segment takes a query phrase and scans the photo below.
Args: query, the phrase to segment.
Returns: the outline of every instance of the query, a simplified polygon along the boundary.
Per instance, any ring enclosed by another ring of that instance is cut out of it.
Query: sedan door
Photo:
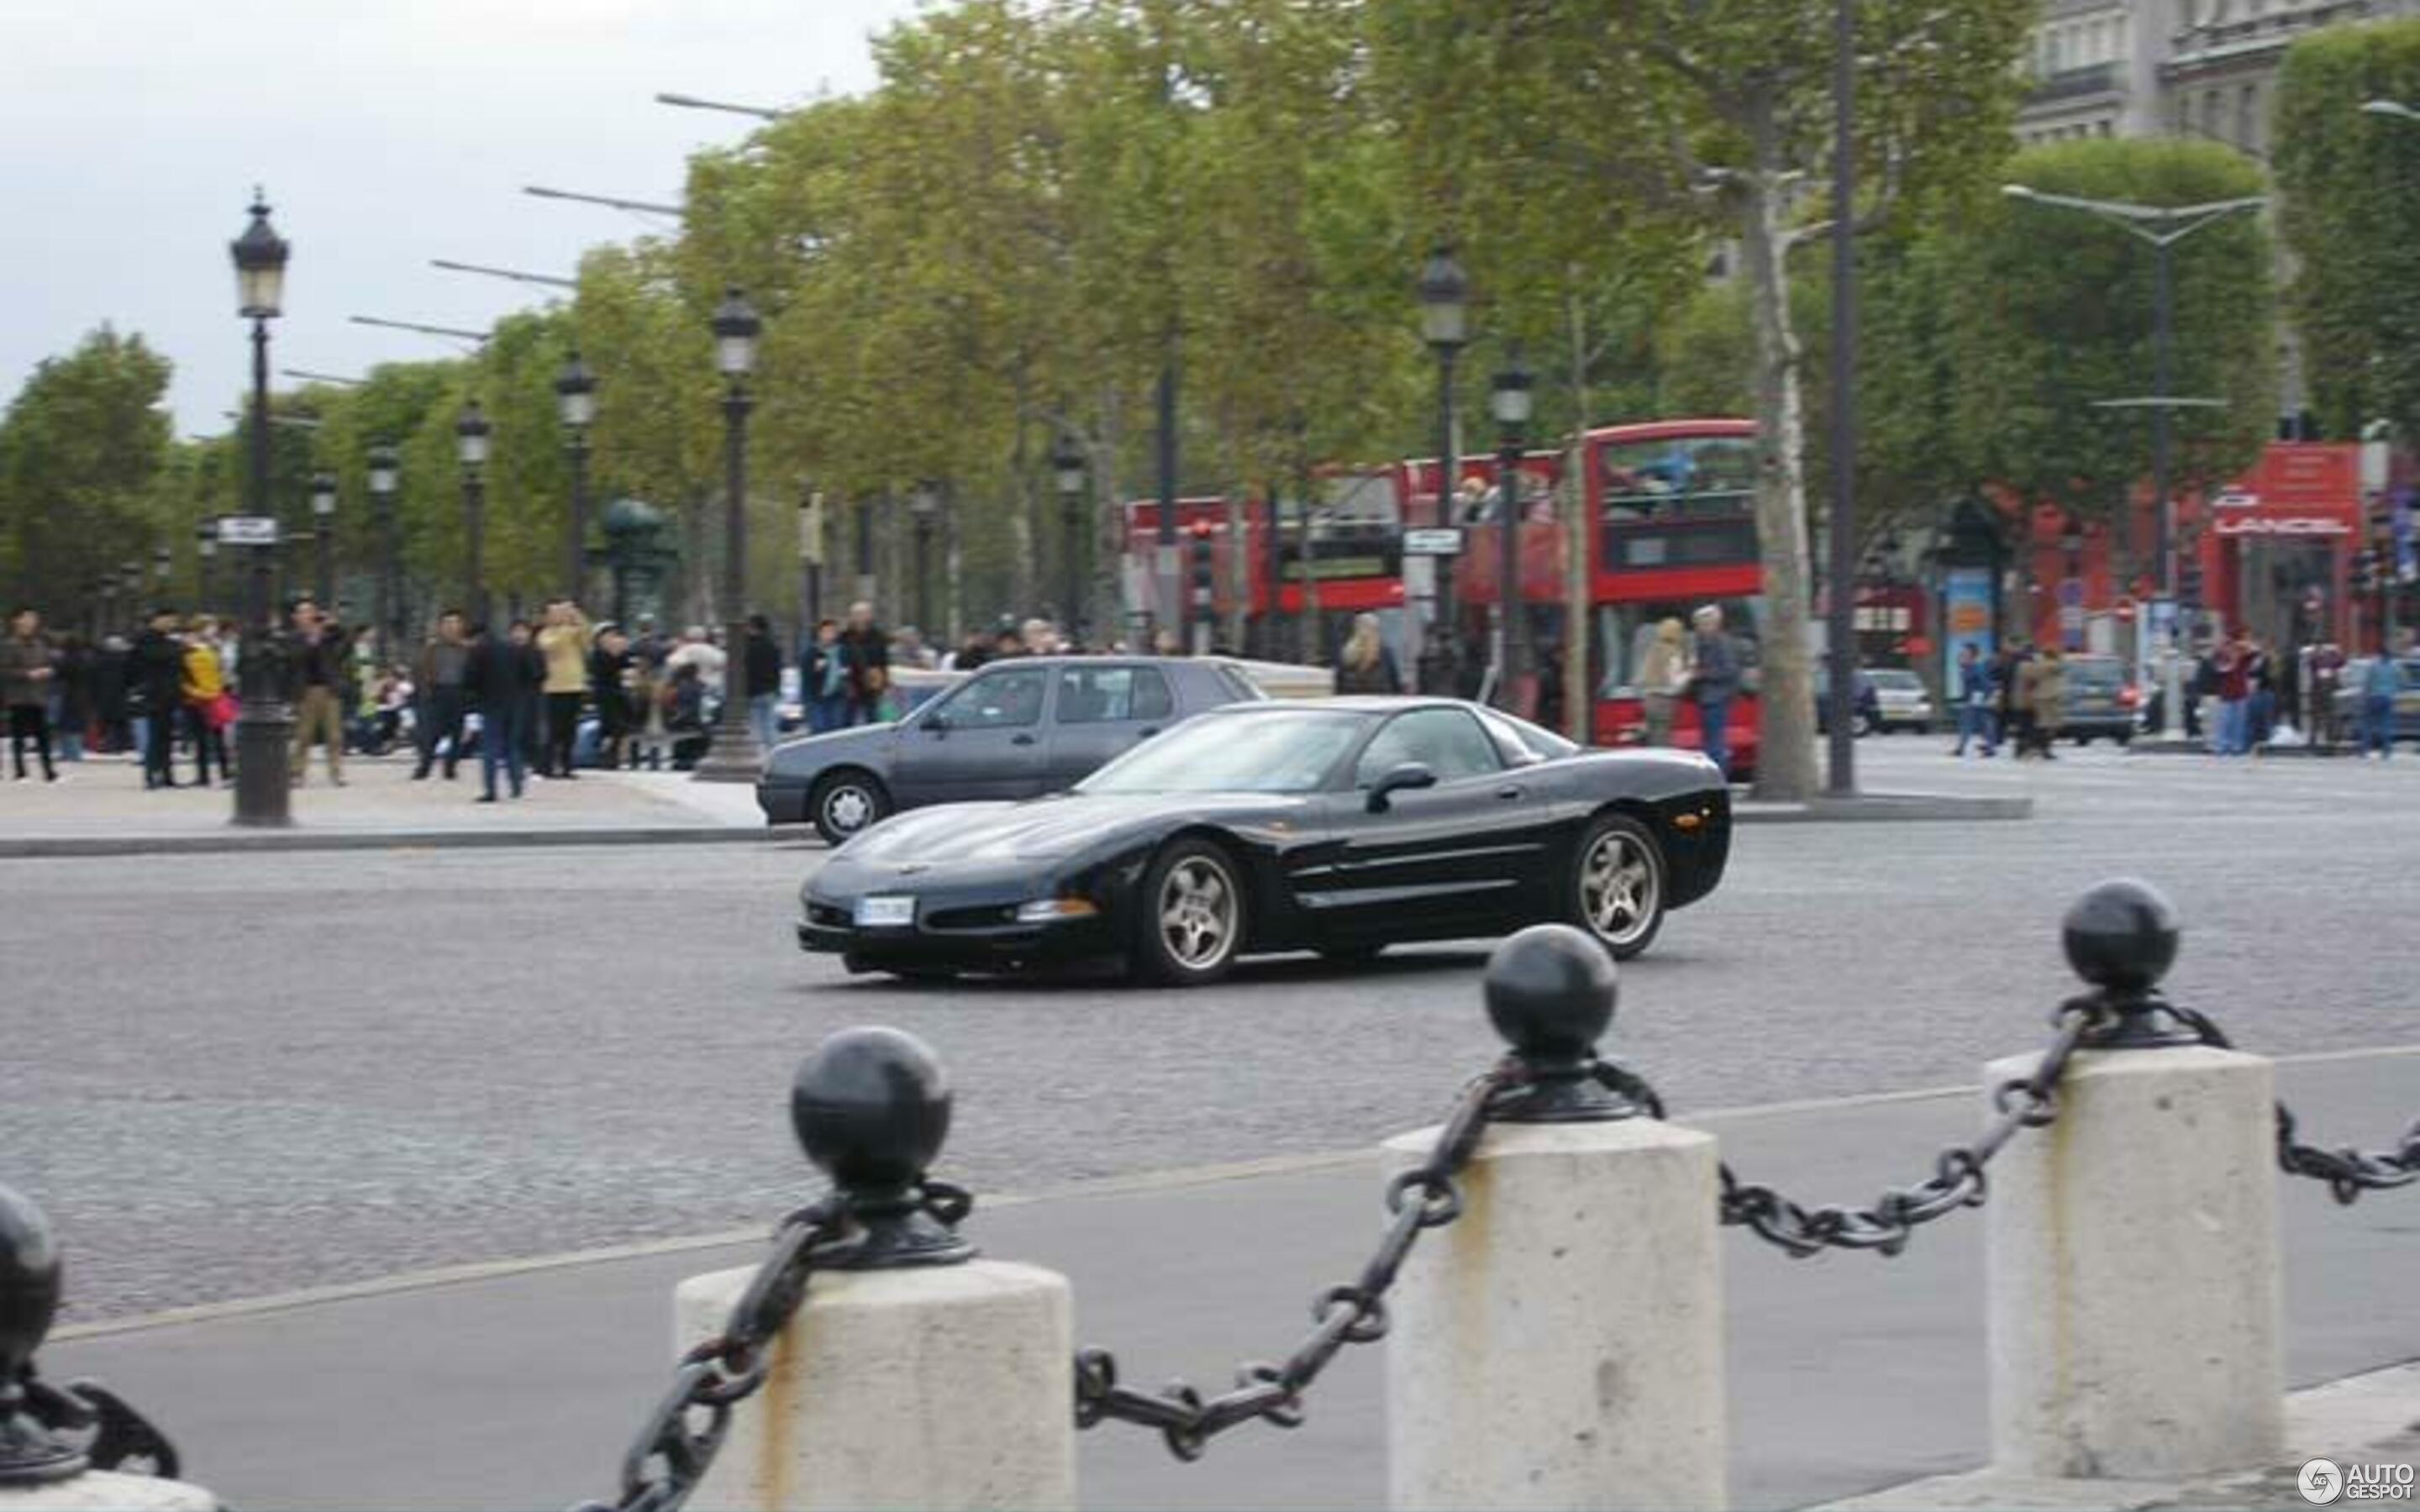
[[[1010,663],[990,667],[923,708],[901,730],[893,758],[893,787],[900,805],[1031,797],[1046,790],[1046,710],[1051,679],[1048,667]]]
[[[1301,879],[1304,891],[1317,893],[1323,929],[1354,935],[1432,934],[1453,927],[1490,932],[1515,912],[1544,857],[1539,828],[1523,810],[1545,801],[1530,775],[1507,767],[1494,743],[1467,710],[1439,706],[1409,710],[1391,718],[1369,740],[1357,763],[1353,791],[1331,798],[1327,874]],[[1371,811],[1370,796],[1380,778],[1406,762],[1425,765],[1438,779],[1433,787],[1394,792],[1380,811]]]
[[[1063,791],[1139,743],[1156,735],[1175,718],[1174,702],[1166,677],[1157,667],[1123,663],[1077,663],[1060,665],[1048,747],[1046,791]]]

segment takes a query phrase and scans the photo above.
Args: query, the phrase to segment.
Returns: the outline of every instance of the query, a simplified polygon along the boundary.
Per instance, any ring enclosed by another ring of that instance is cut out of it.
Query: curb
[[[1994,822],[2030,819],[2034,801],[2028,796],[1970,796],[1914,794],[1869,794],[1847,799],[1822,797],[1796,804],[1763,804],[1745,799],[1733,805],[1733,820],[1740,824]]]
[[[316,830],[304,827],[281,830],[199,832],[191,834],[37,837],[0,841],[0,859],[105,857],[165,855],[543,847],[572,847],[762,841],[779,838],[775,829],[717,825],[650,826],[490,830]]]

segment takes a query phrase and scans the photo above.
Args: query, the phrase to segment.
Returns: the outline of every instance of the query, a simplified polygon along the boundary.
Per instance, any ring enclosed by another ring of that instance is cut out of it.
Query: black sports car
[[[1219,979],[1240,955],[1305,949],[1365,960],[1392,943],[1495,934],[1550,918],[1580,925],[1622,959],[1647,949],[1669,911],[1706,896],[1722,877],[1731,823],[1726,784],[1712,764],[1693,751],[1584,749],[1527,723],[1465,702],[1415,698],[1346,698],[1320,702],[1244,703],[1205,713],[1122,755],[1064,794],[1020,802],[946,805],[886,819],[841,846],[802,887],[801,949],[840,953],[849,969],[923,978],[1118,955],[1142,980],[1187,985]]]

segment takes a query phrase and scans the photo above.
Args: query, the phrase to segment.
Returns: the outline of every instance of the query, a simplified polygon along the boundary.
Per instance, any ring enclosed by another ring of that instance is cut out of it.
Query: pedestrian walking
[[[2399,691],[2400,672],[2394,656],[2382,652],[2366,664],[2361,683],[2361,738],[2366,758],[2383,762],[2392,758],[2396,695]]]
[[[752,614],[748,618],[741,656],[741,677],[749,721],[759,750],[770,751],[778,742],[782,656],[766,615]]]
[[[51,708],[51,724],[59,761],[79,764],[83,759],[89,731],[93,722],[92,681],[94,653],[81,636],[70,635],[62,639],[57,653]]]
[[[235,781],[225,733],[225,725],[232,719],[233,702],[227,692],[209,620],[197,617],[189,626],[183,640],[181,711],[194,744],[196,786],[209,787],[214,759],[222,780],[231,787]]]
[[[1694,670],[1688,687],[1689,696],[1699,710],[1702,751],[1728,779],[1730,767],[1729,727],[1730,707],[1741,685],[1741,662],[1736,644],[1725,629],[1721,607],[1708,603],[1693,612],[1694,637],[1690,659]]]
[[[496,779],[499,765],[506,769],[511,797],[522,797],[527,772],[524,741],[536,693],[543,686],[546,671],[543,658],[534,642],[533,628],[525,619],[513,619],[503,637],[482,634],[472,648],[465,672],[465,689],[481,719],[480,753],[483,788],[478,803],[498,802]]]
[[[2066,674],[2062,655],[2056,646],[2044,646],[2028,661],[2026,671],[2032,684],[2028,691],[2028,734],[2037,756],[2044,760],[2056,760],[2054,747],[2063,725]]]
[[[537,632],[536,644],[544,661],[544,741],[538,767],[539,776],[565,780],[573,779],[577,730],[590,678],[589,659],[595,640],[588,622],[575,602],[567,598],[552,601],[545,608],[545,625]]]
[[[2309,728],[2314,745],[2331,748],[2343,737],[2337,715],[2337,701],[2345,661],[2341,648],[2333,642],[2323,642],[2313,650],[2307,682],[2309,689]]]
[[[130,644],[121,635],[107,635],[93,654],[89,676],[95,734],[98,738],[96,749],[121,754],[133,749],[129,702]]]
[[[2245,641],[2246,670],[2248,697],[2244,748],[2239,754],[2247,754],[2252,748],[2266,744],[2273,733],[2276,709],[2274,659],[2262,640],[2254,636]]]
[[[590,657],[590,691],[598,718],[598,764],[608,771],[618,769],[622,764],[625,742],[634,724],[628,687],[635,659],[630,650],[629,640],[617,625],[608,624],[599,627]]]
[[[1962,759],[1971,742],[1980,746],[1979,756],[1988,759],[1994,754],[1996,745],[1993,703],[1995,691],[1991,666],[1973,641],[1962,645],[1956,666],[1952,689],[1955,700],[1959,740],[1951,754]]]
[[[1355,615],[1352,630],[1339,654],[1334,690],[1341,694],[1399,694],[1402,690],[1402,678],[1391,649],[1386,645],[1377,615],[1365,612]]]
[[[290,782],[296,789],[304,786],[310,749],[315,742],[324,745],[330,779],[334,786],[347,785],[343,773],[345,686],[349,643],[342,629],[314,600],[298,600],[289,617],[291,625],[287,638],[287,676],[295,710]]]
[[[879,722],[882,702],[892,683],[888,637],[876,621],[871,604],[861,600],[850,606],[846,626],[841,637],[845,651],[849,687],[846,723],[854,725]]]
[[[8,637],[0,642],[0,687],[5,692],[14,780],[29,780],[24,750],[27,741],[34,743],[45,782],[58,780],[53,759],[49,705],[56,679],[55,650],[41,630],[39,613],[29,609],[19,610],[12,618]]]
[[[1671,746],[1678,704],[1688,687],[1691,672],[1685,628],[1676,615],[1659,621],[1641,661],[1637,675],[1645,718],[1644,743],[1654,748]]]
[[[2213,658],[2219,709],[2215,753],[2223,757],[2246,754],[2249,749],[2249,704],[2251,689],[2250,648],[2238,636],[2222,642]]]
[[[847,721],[850,685],[846,647],[842,640],[839,623],[828,616],[818,622],[801,660],[801,691],[811,733],[820,733],[842,728]],[[961,655],[959,670],[973,670]]]
[[[658,694],[662,715],[662,727],[670,740],[672,766],[677,771],[691,771],[709,748],[711,737],[706,704],[706,682],[699,662],[677,662],[676,658],[667,663],[670,674]]]
[[[433,633],[418,654],[412,678],[419,702],[417,720],[417,760],[411,779],[425,780],[442,755],[444,779],[455,780],[465,739],[464,719],[469,710],[468,668],[473,649],[465,635],[461,611],[448,608],[440,615]]]
[[[178,617],[173,608],[156,608],[146,629],[139,635],[129,654],[127,685],[131,716],[138,723],[147,789],[172,789],[178,785],[173,776],[172,758],[183,686],[183,648],[178,637]]]

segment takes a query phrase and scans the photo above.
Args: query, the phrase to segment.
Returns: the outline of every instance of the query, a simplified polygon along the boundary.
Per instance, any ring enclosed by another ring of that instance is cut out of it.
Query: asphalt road
[[[858,1022],[898,1024],[937,1045],[957,1084],[958,1119],[944,1172],[981,1190],[1028,1192],[1101,1175],[1362,1146],[1429,1120],[1495,1050],[1477,1002],[1483,946],[1415,950],[1359,970],[1294,960],[1250,965],[1221,988],[1186,994],[1085,985],[967,985],[938,991],[847,978],[788,945],[795,886],[820,850],[780,845],[0,862],[0,951],[10,979],[0,1011],[0,1178],[44,1201],[70,1246],[70,1317],[104,1317],[416,1269],[765,1222],[814,1190],[783,1117],[789,1069],[825,1032]],[[2166,887],[2189,921],[2176,995],[2216,1014],[2247,1048],[2299,1053],[2420,1041],[2411,967],[2412,857],[2420,853],[2420,764],[2122,758],[2102,747],[2035,769],[1947,763],[1937,741],[1902,737],[1864,747],[1876,785],[2033,792],[2036,820],[1979,825],[1780,825],[1743,830],[1728,882],[1627,971],[1612,1050],[1650,1074],[1678,1111],[1960,1083],[1984,1059],[2035,1044],[2067,990],[2055,928],[2065,902],[2095,879],[2131,872]]]

